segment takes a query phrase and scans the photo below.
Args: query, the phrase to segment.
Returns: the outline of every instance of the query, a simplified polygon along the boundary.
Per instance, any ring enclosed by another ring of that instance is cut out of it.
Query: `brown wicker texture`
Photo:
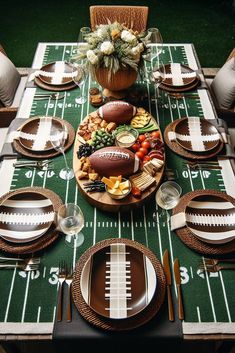
[[[51,158],[60,154],[61,152],[55,150],[51,150],[42,152],[37,152],[29,150],[23,147],[18,140],[15,139],[13,142],[13,146],[16,151],[22,155],[28,157],[36,159],[49,158]],[[69,149],[72,145],[74,141],[75,136],[75,132],[72,126],[68,121],[64,120],[63,121],[67,128],[68,132],[68,139],[65,144],[65,151]],[[60,118],[53,117],[53,119],[57,120],[61,122]],[[36,118],[36,116],[32,118]]]
[[[35,76],[34,82],[37,86],[43,89],[51,91],[65,91],[73,89],[77,87],[77,85],[73,82],[68,83],[70,84],[62,85],[54,85],[48,84],[40,80],[40,78],[36,77]]]
[[[98,5],[96,6],[90,6],[90,22],[92,31],[95,30],[97,25],[103,24],[107,24],[109,19],[112,23],[116,21],[135,31],[141,32],[145,31],[147,27],[148,17],[148,7],[144,6],[110,6]]]
[[[223,148],[223,142],[221,141],[214,149],[207,152],[199,153],[194,153],[185,149],[179,145],[176,141],[173,141],[169,140],[168,133],[175,130],[175,127],[179,119],[178,119],[173,122],[169,124],[166,128],[164,132],[164,140],[167,145],[171,150],[179,155],[188,159],[198,160],[202,160],[212,158],[216,156]]]
[[[151,251],[140,243],[128,239],[120,238],[114,238],[102,241],[87,250],[80,258],[76,266],[72,286],[72,294],[75,305],[82,316],[90,323],[105,330],[115,331],[128,330],[136,328],[150,321],[158,312],[164,300],[166,285],[165,275],[161,263]],[[80,279],[82,270],[89,257],[102,248],[106,247],[113,243],[124,243],[138,249],[150,259],[156,272],[157,278],[157,288],[155,296],[147,307],[143,311],[136,315],[127,319],[122,319],[118,320],[105,318],[99,315],[87,305],[83,298],[80,287]]]
[[[187,227],[182,227],[184,228],[177,229],[176,232],[177,235],[185,245],[199,253],[206,255],[223,255],[231,253],[235,251],[235,240],[229,242],[224,244],[211,244],[204,242],[200,240],[195,236],[193,234]],[[231,203],[235,206],[235,199],[228,195],[222,192],[215,190],[199,190],[193,191],[188,193],[181,198],[179,204],[175,207],[173,211],[173,215],[182,212],[184,212],[188,204],[191,200],[197,196],[202,195],[210,195],[221,196]]]
[[[16,254],[27,254],[36,252],[43,249],[51,244],[58,238],[59,232],[56,228],[56,226],[54,223],[45,234],[39,238],[34,241],[28,243],[24,243],[18,244],[9,242],[5,240],[0,237],[0,249],[6,252]],[[62,201],[59,196],[49,189],[45,189],[40,187],[28,187],[26,188],[21,188],[10,192],[4,195],[0,198],[0,204],[7,198],[14,195],[25,192],[35,191],[39,192],[43,195],[50,199],[53,203],[54,211],[57,212],[59,208],[62,204]]]

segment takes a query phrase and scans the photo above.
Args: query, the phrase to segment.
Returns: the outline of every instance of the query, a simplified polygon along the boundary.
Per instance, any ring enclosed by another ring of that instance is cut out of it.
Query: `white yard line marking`
[[[203,189],[205,189],[205,185],[203,176],[202,171],[203,170],[199,170],[199,172],[202,184]]]
[[[38,309],[37,318],[37,322],[40,322],[41,306],[39,306]]]
[[[146,216],[146,212],[145,205],[143,205],[143,209],[144,223],[144,229],[145,233],[146,245],[148,248],[148,234],[147,227]]]
[[[201,318],[200,309],[197,305],[196,309],[197,309],[198,322],[201,322]]]
[[[13,272],[11,283],[10,290],[8,297],[7,305],[4,319],[4,322],[8,322],[7,321],[9,310],[10,305],[12,296],[13,290],[16,274],[16,267]]]
[[[215,114],[213,108],[213,107],[208,96],[208,93],[206,89],[200,89],[199,91],[198,89],[199,98],[200,96],[201,107],[203,111],[203,114],[206,119],[215,119]]]
[[[219,159],[218,157],[218,162],[221,167],[222,167],[221,174],[223,179],[224,185],[225,188],[227,193],[233,197],[235,197],[235,191],[234,182],[231,182],[232,180],[234,181],[234,174],[229,159]]]
[[[53,322],[55,322],[56,312],[56,306],[54,306],[53,315]]]
[[[193,271],[193,269],[191,265],[190,268],[191,278],[194,278]]]
[[[121,238],[121,232],[122,234],[121,229],[121,214],[122,213],[118,212],[118,237]]]
[[[208,290],[209,296],[211,307],[212,312],[213,316],[214,322],[217,322],[215,310],[212,294],[210,285],[209,278],[207,271],[205,271],[204,270],[206,279]],[[205,264],[205,260],[203,256],[202,258],[204,265],[205,269],[206,268]]]
[[[94,211],[93,226],[93,245],[97,244],[96,243],[96,229],[97,223],[96,225],[97,217],[97,211],[96,207],[94,207]]]
[[[133,241],[134,239],[134,229],[133,216],[133,212],[132,209],[130,213],[131,217],[131,237]]]
[[[158,236],[159,246],[160,253],[161,263],[163,262],[163,252],[162,248],[161,235],[161,231],[159,221],[159,217],[158,212],[156,212],[157,220],[157,232]]]
[[[45,278],[46,274],[46,266],[44,266],[43,271],[43,278]]]
[[[225,288],[223,279],[223,275],[222,275],[221,271],[219,271],[219,275],[222,287],[224,298],[226,309],[228,317],[228,321],[231,322],[232,322],[231,320],[231,316],[228,302]]]
[[[27,274],[27,281],[25,291],[24,301],[23,306],[22,313],[21,322],[24,322],[26,307],[28,295],[29,287],[30,277],[31,273],[30,270]]]

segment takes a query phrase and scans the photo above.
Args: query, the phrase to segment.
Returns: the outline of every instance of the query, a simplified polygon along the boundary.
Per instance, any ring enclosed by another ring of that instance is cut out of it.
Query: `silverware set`
[[[56,92],[58,93],[45,94],[47,93],[43,94],[40,94],[38,93],[34,95],[34,100],[43,100],[47,99],[48,101],[48,99],[55,100],[59,100],[63,98],[64,98],[65,94],[64,93],[60,93]]]
[[[195,161],[183,161],[183,165],[184,167],[188,167],[190,169],[208,169],[221,170],[222,168],[223,167],[219,166],[218,161],[199,161],[201,162]]]
[[[14,163],[14,167],[20,168],[23,167],[27,168],[30,167],[34,167],[41,170],[47,170],[52,168],[53,166],[52,161],[50,160],[41,160],[37,161],[16,161],[18,162]]]
[[[61,261],[59,264],[58,280],[59,284],[58,292],[58,296],[57,317],[57,322],[62,321],[63,315],[63,297],[64,283],[68,284],[67,285],[67,294],[66,317],[67,322],[69,322],[72,320],[71,299],[71,286],[73,277],[73,273],[74,271],[72,266],[68,266],[65,262],[66,261]]]
[[[172,283],[169,256],[169,251],[166,249],[163,256],[163,266],[166,277],[167,291],[168,311],[168,315],[169,321],[174,321],[174,310],[172,298],[171,287]],[[178,316],[180,320],[184,320],[184,314],[183,301],[181,287],[180,267],[179,260],[177,257],[174,262],[173,268],[174,272],[175,282],[176,282],[178,298],[177,297],[178,303]]]
[[[223,270],[235,270],[235,258],[218,259],[214,259],[206,258],[199,264],[199,268],[201,271],[210,272],[217,272]],[[223,265],[221,263],[227,263]]]
[[[0,269],[15,269],[15,268],[23,270],[27,272],[30,271],[34,271],[38,269],[40,264],[40,258],[24,258],[26,259],[20,258],[0,257]]]

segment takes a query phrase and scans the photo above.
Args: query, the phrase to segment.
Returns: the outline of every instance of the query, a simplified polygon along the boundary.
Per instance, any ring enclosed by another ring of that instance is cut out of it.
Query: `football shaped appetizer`
[[[92,154],[89,158],[90,163],[92,167],[99,175],[104,176],[116,176],[121,175],[126,176],[135,173],[139,168],[140,161],[136,155],[131,151],[125,148],[117,147],[106,147],[98,150]]]
[[[118,101],[112,101],[107,103],[99,108],[98,112],[99,116],[108,122],[115,122],[119,124],[123,124],[128,122],[135,116],[136,112],[136,107],[126,102],[116,100]]]

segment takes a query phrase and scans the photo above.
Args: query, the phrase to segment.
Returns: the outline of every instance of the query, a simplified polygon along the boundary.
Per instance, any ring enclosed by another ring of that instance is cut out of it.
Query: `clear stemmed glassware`
[[[85,65],[73,63],[74,69],[77,73],[77,74],[73,76],[73,80],[75,84],[79,87],[80,91],[80,96],[76,97],[75,100],[76,103],[82,105],[80,104],[84,104],[87,100],[87,98],[83,93],[83,87],[85,83],[88,76],[88,73],[86,68]]]
[[[162,61],[159,61],[160,66],[155,66],[152,71],[150,75],[151,78],[150,79],[154,85],[155,89],[156,92],[157,90],[156,98],[160,98],[159,92],[157,91],[159,86],[160,86],[163,81],[164,81],[166,74],[165,66]]]
[[[89,27],[81,27],[78,38],[78,42],[81,43],[81,42],[85,42],[85,36],[91,32],[91,28]]]
[[[157,191],[155,198],[156,200],[156,210],[158,211],[158,205],[161,209],[161,212],[158,212],[159,217],[161,219],[167,222],[169,222],[170,218],[170,214],[166,211],[172,209],[178,204],[182,191],[180,185],[173,181],[167,181],[162,184],[161,185]],[[157,217],[156,212],[153,216],[154,220],[157,221]]]
[[[60,207],[57,214],[57,221],[59,229],[65,234],[66,234],[65,241],[66,245],[67,245],[72,248],[74,248],[78,247],[83,244],[84,240],[84,236],[81,232],[81,231],[84,226],[84,216],[82,211],[78,205],[72,203],[68,203],[61,206]]]
[[[67,128],[63,123],[60,127],[56,126],[51,128],[50,139],[50,141],[52,145],[55,150],[60,152],[63,155],[65,163],[65,168],[63,168],[60,172],[60,177],[65,180],[69,180],[73,178],[74,177],[74,173],[73,171],[68,165],[64,149],[65,149],[65,144],[68,137],[68,133]]]
[[[147,31],[148,36],[149,36],[148,53],[145,58],[146,61],[150,62],[150,65],[147,65],[146,70],[146,76],[148,76],[144,79],[149,83],[151,83],[151,81],[149,78],[152,72],[154,59],[159,58],[161,53],[162,53],[163,47],[163,39],[161,34],[158,28],[149,28]],[[158,65],[159,67],[159,63],[158,61]]]

